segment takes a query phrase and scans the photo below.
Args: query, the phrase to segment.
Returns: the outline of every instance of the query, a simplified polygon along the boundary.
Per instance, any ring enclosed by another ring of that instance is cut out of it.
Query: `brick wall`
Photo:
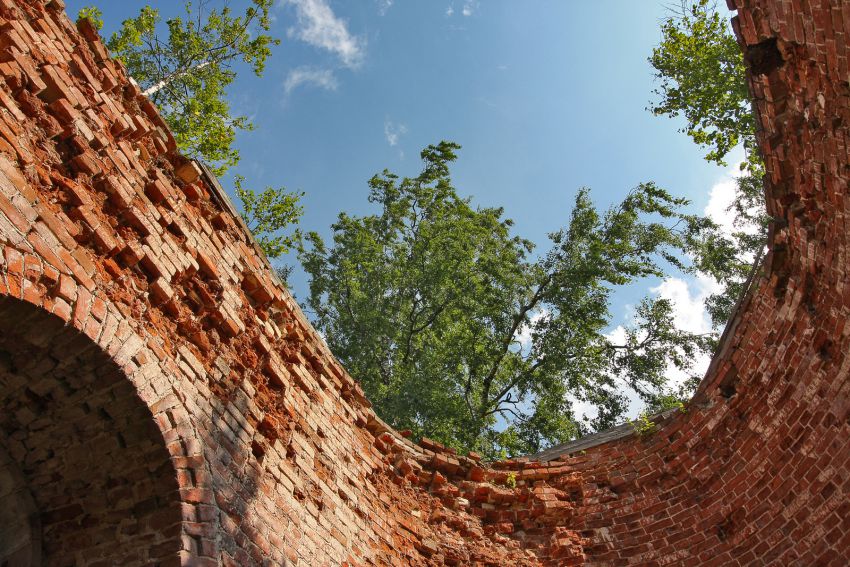
[[[844,21],[850,27],[850,10],[821,3],[740,0],[735,26],[747,55],[769,175],[767,195],[774,221],[766,269],[727,330],[720,350],[687,413],[666,416],[653,436],[629,435],[577,452],[484,465],[426,440],[416,446],[377,420],[357,383],[339,366],[273,274],[218,185],[202,168],[180,156],[161,118],[88,27],[74,28],[60,0],[0,0],[0,418],[0,506],[20,513],[0,512],[0,561],[13,557],[22,564],[81,565],[405,565],[843,564],[850,551],[848,345],[844,214],[848,173],[846,140],[850,109]]]
[[[29,491],[26,480],[23,476],[17,463],[9,454],[4,451],[0,454],[0,564],[13,565],[38,565],[41,561],[41,547],[39,539],[41,532],[40,515]]]

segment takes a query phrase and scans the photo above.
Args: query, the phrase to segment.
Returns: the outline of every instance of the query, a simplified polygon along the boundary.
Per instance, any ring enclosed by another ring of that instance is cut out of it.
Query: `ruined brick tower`
[[[848,228],[850,165],[849,4],[824,0],[736,0],[734,25],[747,59],[768,174],[767,201],[773,220],[764,275],[753,284],[722,339],[722,346],[687,413],[668,416],[652,437],[620,436],[558,448],[538,458],[485,465],[430,443],[412,444],[377,420],[358,385],[333,358],[271,271],[217,183],[204,169],[180,156],[163,121],[88,27],[75,29],[59,0],[0,0],[0,565],[301,565],[846,565],[850,552],[850,297]]]

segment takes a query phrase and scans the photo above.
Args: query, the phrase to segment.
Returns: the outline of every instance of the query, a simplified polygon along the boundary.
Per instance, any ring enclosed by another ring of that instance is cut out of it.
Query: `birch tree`
[[[136,17],[125,20],[106,42],[112,56],[121,61],[145,94],[157,105],[172,131],[180,149],[185,155],[204,160],[218,176],[239,162],[239,151],[233,146],[237,130],[250,130],[254,127],[247,117],[234,115],[226,98],[226,89],[235,80],[239,66],[249,68],[258,76],[262,75],[272,47],[280,41],[267,33],[270,29],[270,10],[274,0],[253,0],[242,14],[236,16],[226,2],[219,8],[212,8],[208,0],[185,3],[183,16],[171,18],[163,22],[158,10],[146,5]],[[98,9],[87,7],[78,14],[97,24],[100,18]]]

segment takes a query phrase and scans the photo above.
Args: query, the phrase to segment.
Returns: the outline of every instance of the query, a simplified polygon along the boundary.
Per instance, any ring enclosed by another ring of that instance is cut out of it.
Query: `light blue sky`
[[[416,175],[420,166],[418,152],[423,146],[446,138],[464,145],[453,171],[457,190],[482,205],[502,206],[516,222],[516,231],[547,249],[546,234],[565,224],[577,189],[587,185],[600,206],[614,203],[639,182],[652,180],[676,194],[692,198],[694,211],[704,211],[710,190],[726,172],[702,160],[702,152],[678,129],[681,123],[646,112],[654,85],[648,57],[659,40],[659,23],[666,13],[666,0],[547,1],[289,0],[275,5],[273,32],[284,41],[271,58],[263,79],[245,72],[232,87],[231,96],[235,110],[253,117],[257,130],[238,136],[243,161],[235,170],[252,186],[281,185],[306,192],[302,227],[329,236],[329,226],[340,211],[368,212],[366,180],[385,167],[403,175]],[[117,28],[122,19],[136,14],[144,1],[101,1],[106,34]],[[618,294],[613,309],[621,323],[629,307],[660,282],[650,281]],[[292,279],[295,294],[302,299],[307,291],[305,276],[297,270]],[[167,16],[178,12],[180,2],[152,2]],[[682,306],[682,315],[699,319],[698,302]],[[681,293],[699,293],[692,280],[677,281]],[[70,15],[91,1],[68,0]],[[245,3],[230,2],[237,9]]]

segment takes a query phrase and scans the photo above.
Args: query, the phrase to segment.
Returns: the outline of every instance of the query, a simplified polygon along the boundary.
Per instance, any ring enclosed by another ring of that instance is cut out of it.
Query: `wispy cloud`
[[[704,210],[704,214],[712,219],[721,229],[726,234],[731,234],[735,230],[733,222],[734,218],[733,212],[729,209],[735,199],[736,185],[736,181],[731,172],[716,182],[711,188],[709,194],[709,201]]]
[[[286,95],[288,95],[297,88],[305,85],[318,87],[327,90],[336,90],[338,86],[338,82],[332,70],[328,69],[320,69],[309,67],[300,67],[290,70],[284,82],[284,90]]]
[[[736,232],[743,232],[754,235],[759,229],[758,225],[742,226],[735,226],[735,213],[731,206],[735,203],[737,187],[737,178],[742,174],[738,168],[733,168],[722,178],[715,183],[710,190],[709,201],[704,210],[704,214],[717,223],[724,234],[730,235]],[[755,214],[757,211],[751,209],[750,214]]]
[[[365,55],[365,40],[350,33],[345,21],[336,16],[326,0],[284,0],[283,4],[289,4],[295,7],[297,22],[297,26],[290,27],[287,33],[289,37],[296,38],[316,47],[326,50],[336,55],[346,67],[355,68],[361,64]]]
[[[398,144],[400,137],[408,132],[408,127],[404,124],[395,124],[389,120],[385,120],[384,125],[384,131],[385,137],[390,146],[395,146]]]
[[[392,6],[395,0],[377,0],[378,5],[378,9],[379,15],[384,16]]]
[[[711,320],[705,306],[706,299],[714,293],[721,291],[721,286],[711,277],[701,274],[693,278],[668,277],[657,286],[650,288],[650,293],[659,298],[669,300],[673,306],[673,322],[678,329],[696,334],[705,334],[712,331]],[[701,375],[706,371],[711,359],[707,353],[700,352],[695,355],[689,371],[679,369],[670,363],[666,370],[669,385],[674,389],[692,375]],[[630,395],[630,416],[635,416],[639,413],[642,403]]]
[[[480,4],[479,0],[465,0],[462,5],[460,9],[460,13],[465,17],[469,17],[473,15],[479,8]],[[446,17],[452,17],[455,12],[454,4],[450,4],[446,9],[445,13]]]
[[[721,291],[721,286],[711,277],[704,275],[699,275],[695,278],[687,280],[675,277],[668,277],[657,286],[650,288],[650,292],[661,298],[669,300],[674,306],[673,321],[677,328],[689,332],[699,334],[710,332],[712,327],[709,316],[705,308],[704,302],[711,294]]]

